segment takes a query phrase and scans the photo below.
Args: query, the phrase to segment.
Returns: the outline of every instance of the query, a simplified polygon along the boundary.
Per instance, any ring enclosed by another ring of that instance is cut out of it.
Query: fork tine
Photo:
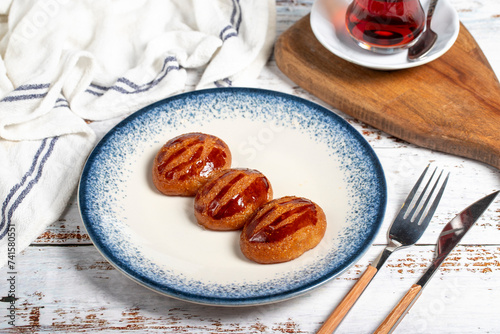
[[[400,213],[403,212],[407,211],[406,210],[409,206],[413,198],[424,178],[428,170],[430,165],[427,165],[426,167],[412,189],[409,193],[401,209],[400,208]]]
[[[418,223],[420,220],[425,211],[434,191],[435,191],[443,173],[443,171],[441,171],[436,181],[435,181],[432,189],[428,195],[425,201],[417,215],[413,221],[415,221],[418,225]],[[432,179],[430,181],[429,179],[428,185],[430,184]],[[414,216],[410,216],[411,218]]]
[[[426,167],[417,181],[414,186],[409,193],[402,206],[398,214],[395,219],[395,221],[402,219],[405,215],[408,209],[408,208],[412,201],[424,178],[429,168],[430,164],[426,166]]]
[[[407,217],[411,220],[413,217],[416,211],[419,207],[421,202],[425,195],[437,170],[437,168],[435,168],[431,176],[425,186],[416,202],[414,204],[411,211],[408,215],[404,215]],[[435,184],[434,187],[431,192],[428,196],[431,196],[435,188]]]
[[[447,184],[450,174],[451,173],[448,173],[436,197],[427,213],[422,222],[421,225],[424,228],[428,225],[435,212],[437,207],[444,192],[444,190]]]

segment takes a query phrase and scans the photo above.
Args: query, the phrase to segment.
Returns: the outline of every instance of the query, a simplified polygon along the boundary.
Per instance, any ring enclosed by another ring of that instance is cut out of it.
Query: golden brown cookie
[[[260,263],[277,263],[289,261],[300,256],[305,252],[317,246],[325,234],[326,228],[326,217],[322,209],[317,204],[307,199],[293,196],[289,196],[273,200],[260,207],[250,221],[244,227],[240,237],[240,248],[244,255],[251,260]]]
[[[214,172],[224,169],[229,168],[231,164],[231,153],[227,144],[218,137],[201,133],[188,133],[176,137],[168,141],[158,152],[154,160],[152,171],[153,183],[159,191],[166,195],[194,196],[198,190]]]
[[[236,168],[219,171],[201,187],[195,198],[194,207],[195,216],[199,223],[209,229],[214,230],[234,230],[241,229],[245,223],[254,213],[257,208],[272,199],[272,188],[270,182],[260,171],[249,169]]]

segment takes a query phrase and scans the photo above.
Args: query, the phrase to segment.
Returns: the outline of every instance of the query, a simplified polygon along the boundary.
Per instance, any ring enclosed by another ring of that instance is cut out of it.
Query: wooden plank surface
[[[274,304],[241,308],[208,307],[170,299],[148,290],[130,280],[112,267],[93,246],[67,247],[42,247],[32,246],[20,259],[19,282],[18,287],[20,297],[17,323],[19,330],[34,330],[40,332],[82,332],[87,330],[106,331],[146,330],[150,332],[201,333],[313,333],[359,277],[369,263],[376,257],[383,247],[375,246],[355,265],[344,274],[311,293],[291,300]],[[470,328],[470,321],[474,322],[480,332],[495,332],[499,327],[498,309],[493,308],[500,299],[500,246],[460,246],[450,255],[450,259],[443,264],[443,268],[430,283],[399,329],[401,333],[417,333],[421,331],[440,332],[445,327],[449,333],[464,333],[460,328]],[[434,255],[434,246],[421,246],[411,253],[396,252],[378,274],[338,329],[338,333],[367,333],[373,331],[398,300],[423,272]]]
[[[314,333],[386,244],[385,233],[407,192],[426,164],[432,162],[450,171],[452,178],[435,218],[417,246],[396,252],[377,275],[338,329],[337,333],[371,333],[411,285],[416,282],[432,259],[437,235],[446,222],[465,206],[491,191],[500,189],[500,173],[497,169],[478,162],[414,146],[367,125],[339,110],[329,108],[346,120],[366,138],[381,160],[388,184],[388,206],[383,226],[373,245],[359,261],[342,275],[303,296],[275,304],[241,308],[207,307],[164,297],[133,282],[111,266],[93,246],[82,224],[74,197],[59,220],[53,224],[18,258],[17,304],[18,311],[15,329],[6,322],[7,309],[8,273],[7,268],[0,268],[0,333],[75,333],[92,332],[115,333]],[[426,288],[417,302],[395,333],[500,333],[500,319],[500,203],[498,199],[471,230]],[[500,72],[500,2],[496,0],[451,0],[461,20],[475,38],[498,76]],[[272,57],[254,86],[296,95],[326,106],[324,102],[297,86],[277,68],[275,61]],[[312,0],[277,0],[277,29],[280,34],[308,13]],[[100,137],[121,119],[92,123],[93,128]],[[187,90],[193,89],[200,73],[189,73]]]

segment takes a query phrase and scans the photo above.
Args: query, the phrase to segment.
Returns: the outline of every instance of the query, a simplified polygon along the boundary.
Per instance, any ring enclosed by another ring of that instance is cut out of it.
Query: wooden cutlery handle
[[[334,331],[362,293],[366,287],[370,282],[378,270],[374,266],[369,265],[366,270],[357,282],[332,313],[324,323],[317,333],[318,334],[330,334]]]
[[[413,284],[409,291],[405,295],[393,309],[389,315],[385,319],[376,330],[373,334],[380,334],[389,333],[396,327],[399,322],[406,314],[416,300],[419,296],[422,288],[419,284]]]

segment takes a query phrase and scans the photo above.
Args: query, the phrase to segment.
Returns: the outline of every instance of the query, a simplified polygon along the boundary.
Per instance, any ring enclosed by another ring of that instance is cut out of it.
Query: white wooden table
[[[404,198],[425,165],[431,162],[450,171],[452,176],[443,200],[429,228],[416,246],[394,253],[337,330],[338,333],[371,333],[399,299],[424,271],[433,257],[435,242],[442,227],[462,209],[484,195],[500,188],[500,171],[478,162],[417,147],[372,128],[336,110],[331,110],[343,117],[365,137],[375,150],[384,168],[388,185],[388,202],[385,219],[380,233],[366,254],[345,273],[317,289],[294,299],[268,305],[239,308],[228,308],[201,306],[165,297],[140,286],[116,270],[101,256],[90,240],[81,221],[75,196],[61,218],[53,224],[26,250],[17,259],[17,316],[15,329],[8,325],[5,316],[8,304],[0,302],[0,332],[13,333],[101,332],[206,333],[314,333],[371,262],[375,259],[386,243],[386,232]],[[500,200],[498,198],[445,262],[395,333],[500,333]],[[500,0],[450,0],[461,20],[478,42],[498,77],[500,73]],[[289,93],[326,105],[307,93],[282,74],[272,58],[255,84],[259,87]],[[312,0],[277,0],[278,35],[310,11]],[[92,127],[101,136],[121,119],[93,123]],[[0,297],[6,295],[8,288],[6,267],[0,270]],[[197,74],[192,74],[189,90],[193,89]]]

